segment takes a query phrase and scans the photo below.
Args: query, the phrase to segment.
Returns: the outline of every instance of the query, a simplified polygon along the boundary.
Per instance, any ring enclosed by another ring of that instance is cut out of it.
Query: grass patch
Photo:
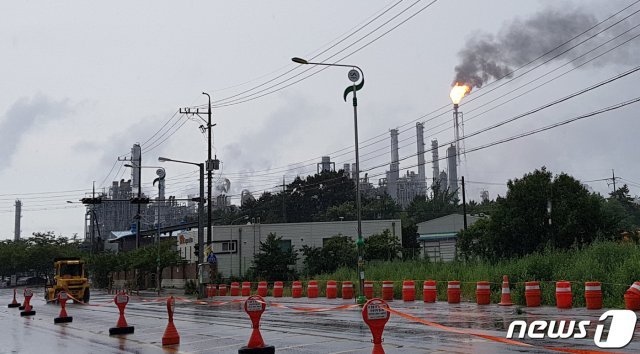
[[[584,281],[602,281],[603,306],[610,308],[624,308],[624,293],[633,282],[640,280],[640,246],[628,243],[604,242],[597,242],[581,249],[567,250],[549,250],[515,259],[492,263],[479,261],[463,262],[435,263],[423,260],[378,262],[370,262],[365,265],[366,279],[375,281],[374,290],[375,296],[381,296],[381,281],[386,280],[393,280],[395,298],[402,298],[402,280],[416,280],[416,299],[422,300],[422,280],[438,280],[438,301],[446,301],[446,282],[450,280],[458,280],[462,282],[462,299],[475,302],[475,281],[491,281],[492,303],[499,303],[502,275],[508,275],[511,283],[511,291],[513,303],[525,305],[524,288],[524,281],[541,281],[543,305],[555,306],[555,282],[561,280],[572,281],[573,303],[574,307],[585,307]],[[318,275],[309,279],[319,280],[321,297],[324,293],[326,280],[353,281],[357,292],[357,274],[354,268],[342,268],[333,273]]]

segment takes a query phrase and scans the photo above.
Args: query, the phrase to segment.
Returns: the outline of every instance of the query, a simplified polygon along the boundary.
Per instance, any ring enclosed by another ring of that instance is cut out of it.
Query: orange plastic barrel
[[[536,307],[540,306],[541,302],[541,294],[540,283],[537,281],[533,281],[529,282],[525,282],[525,291],[526,307]]]
[[[602,309],[602,299],[603,299],[601,287],[601,282],[585,282],[585,297],[587,309]]]
[[[427,303],[432,303],[436,301],[437,295],[437,286],[436,281],[432,280],[428,280],[423,282],[423,301]]]
[[[350,281],[343,281],[342,284],[342,298],[345,299],[352,299],[353,297],[354,292],[353,291],[353,283]]]
[[[217,290],[217,284],[210,284],[211,286],[211,293],[210,297],[214,297],[218,295]]]
[[[206,287],[206,296],[209,298],[215,296],[213,295],[212,284],[207,284]]]
[[[242,282],[241,295],[244,296],[250,296],[251,294],[251,283],[249,282]]]
[[[461,292],[460,281],[449,281],[448,284],[447,295],[448,299],[448,303],[453,304],[461,303],[460,302]]]
[[[392,301],[394,297],[393,281],[383,281],[382,288],[382,294],[383,300],[388,301]]]
[[[374,290],[374,285],[372,281],[365,281],[364,284],[364,294],[367,299],[371,299],[373,298]]]
[[[629,290],[627,290],[624,295],[625,307],[628,310],[636,311],[640,310],[640,296]]]
[[[640,297],[640,281],[637,281],[633,283],[628,290],[630,292]]]
[[[219,297],[220,296],[226,296],[227,294],[227,285],[225,284],[220,284],[218,288]]]
[[[330,281],[327,281],[326,290],[326,297],[329,299],[335,299],[337,296],[337,285],[336,281],[332,280],[328,280]]]
[[[310,280],[307,287],[307,297],[310,298],[317,298],[318,296],[318,286],[317,281],[313,280]]]
[[[281,281],[277,281],[274,283],[273,292],[273,296],[276,297],[282,297],[283,295],[283,282]]]
[[[294,281],[292,284],[292,297],[295,298],[300,298],[302,295],[302,283],[299,281]]]
[[[571,286],[570,282],[566,281],[557,281],[556,284],[556,302],[557,308],[564,309],[570,309],[572,306],[572,297]]]
[[[485,305],[490,304],[490,296],[491,292],[490,287],[490,283],[487,281],[479,281],[477,282],[476,293],[476,301],[478,305]]]
[[[232,282],[230,286],[230,295],[233,296],[239,296],[240,294],[240,284],[237,282]]]
[[[262,297],[267,297],[268,285],[266,281],[262,281],[258,283],[258,295]]]
[[[403,281],[403,285],[402,292],[403,301],[415,301],[415,284],[413,280],[405,280],[407,281]]]

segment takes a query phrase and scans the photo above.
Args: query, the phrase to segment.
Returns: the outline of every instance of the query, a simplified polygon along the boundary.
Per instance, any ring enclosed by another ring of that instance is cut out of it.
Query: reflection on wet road
[[[44,303],[41,290],[37,289],[32,300],[37,315],[30,317],[20,317],[18,309],[6,308],[12,297],[12,289],[1,289],[0,296],[3,302],[0,308],[0,353],[159,353],[237,353],[238,349],[247,344],[251,331],[250,322],[240,303],[212,306],[181,302],[176,303],[174,321],[181,338],[180,345],[162,348],[161,339],[167,323],[166,303],[142,301],[133,296],[125,311],[128,324],[135,327],[135,333],[125,336],[109,336],[109,327],[115,327],[119,312],[113,303],[107,304],[114,296],[96,291],[91,304],[105,306],[88,306],[67,303],[67,313],[74,318],[72,323],[54,325],[53,320],[60,313],[57,305]],[[509,324],[514,320],[590,320],[589,335],[584,339],[528,339],[522,340],[535,346],[529,348],[500,343],[469,335],[456,333],[410,321],[393,314],[385,329],[383,347],[387,353],[526,353],[553,352],[542,348],[548,346],[590,350],[598,350],[593,341],[593,332],[603,310],[590,311],[585,309],[560,310],[548,307],[524,308],[521,314],[513,307],[500,307],[494,304],[483,306],[467,303],[452,305],[446,303],[424,304],[420,302],[410,303],[395,301],[390,304],[392,308],[408,314],[447,326],[501,338],[505,337]],[[269,307],[262,317],[261,332],[266,343],[275,346],[278,353],[370,353],[372,348],[370,331],[363,322],[359,308],[321,312],[301,312],[283,308]],[[350,301],[318,299],[267,298],[267,302],[275,300],[282,305],[306,307],[332,307],[351,303]],[[640,324],[630,345],[616,352],[640,353]]]

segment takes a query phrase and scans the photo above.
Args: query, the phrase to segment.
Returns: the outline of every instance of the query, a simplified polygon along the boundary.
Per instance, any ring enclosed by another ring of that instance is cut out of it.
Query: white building
[[[254,255],[259,252],[260,242],[265,240],[270,233],[275,233],[278,237],[282,237],[281,247],[286,248],[294,247],[294,249],[300,251],[303,245],[314,247],[322,247],[324,240],[339,234],[357,241],[357,221],[336,221],[334,222],[311,222],[305,223],[255,224],[213,226],[212,233],[212,248],[218,262],[218,271],[226,277],[231,276],[243,276],[252,265]],[[365,239],[371,235],[381,233],[387,229],[401,240],[402,231],[401,220],[370,220],[362,221],[362,234]],[[197,258],[194,253],[194,246],[197,242],[197,229],[177,233],[177,247],[182,257],[190,263],[196,262]],[[300,253],[296,267],[298,270],[302,270],[304,257]],[[206,227],[204,232],[206,240]]]

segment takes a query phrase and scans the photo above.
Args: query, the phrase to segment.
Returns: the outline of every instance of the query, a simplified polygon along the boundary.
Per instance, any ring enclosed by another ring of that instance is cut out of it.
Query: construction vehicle
[[[85,269],[85,262],[78,258],[54,258],[54,276],[52,282],[45,286],[45,299],[48,301],[56,301],[59,291],[64,291],[73,297],[74,301],[79,300],[88,304],[90,297],[90,293],[88,279]]]

